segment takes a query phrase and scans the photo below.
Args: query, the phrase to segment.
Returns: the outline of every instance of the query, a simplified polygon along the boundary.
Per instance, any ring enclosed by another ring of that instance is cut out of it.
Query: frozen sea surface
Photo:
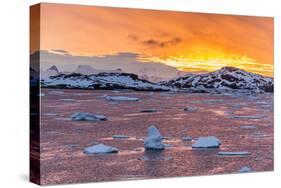
[[[104,99],[104,96],[121,96],[113,91],[41,89],[45,96],[41,98],[42,102],[41,131],[41,184],[74,183],[79,182],[102,181],[184,176],[207,175],[229,173],[237,173],[243,166],[250,166],[253,172],[273,170],[273,94],[256,95],[255,100],[251,97],[237,97],[229,95],[175,93],[122,91],[122,96],[138,98],[138,101],[119,102],[113,103]],[[173,146],[161,151],[145,151],[144,146],[144,139],[147,135],[147,128],[151,125],[155,125],[163,137],[163,144]],[[220,148],[206,149],[192,149],[191,145],[196,142],[197,137],[216,136],[221,142]],[[74,113],[79,111],[104,115],[109,119],[105,121],[91,122],[72,121],[69,117]],[[118,148],[118,153],[109,154],[87,155],[83,152],[84,148],[101,143]],[[247,151],[252,155],[237,155],[226,157],[219,156],[217,152],[228,152],[231,151]],[[196,108],[196,112],[188,113],[182,109],[187,107]],[[142,113],[142,109],[156,109],[155,113]],[[113,135],[125,135],[129,138],[118,139],[112,138]],[[186,135],[192,137],[191,142],[182,140]],[[252,126],[256,129],[242,129],[241,126]],[[76,102],[70,102],[65,99],[72,99]],[[64,93],[54,95],[54,93]]]

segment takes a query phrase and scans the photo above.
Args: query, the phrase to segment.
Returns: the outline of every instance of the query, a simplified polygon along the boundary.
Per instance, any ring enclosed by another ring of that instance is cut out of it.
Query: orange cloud
[[[137,9],[115,8],[70,5],[54,4],[42,4],[41,9],[41,48],[45,50],[58,49],[62,49],[74,54],[82,54],[86,55],[93,54],[98,55],[125,52],[132,52],[146,55],[160,62],[179,68],[192,70],[192,62],[202,61],[207,71],[215,67],[208,68],[208,62],[211,64],[221,59],[225,60],[223,64],[232,64],[239,67],[244,62],[249,63],[245,68],[265,64],[264,69],[256,72],[268,75],[272,75],[273,63],[273,18],[265,17],[220,15],[218,14],[208,14],[192,13],[169,11],[161,11]],[[172,59],[173,63],[168,62]],[[242,61],[238,61],[239,57]]]

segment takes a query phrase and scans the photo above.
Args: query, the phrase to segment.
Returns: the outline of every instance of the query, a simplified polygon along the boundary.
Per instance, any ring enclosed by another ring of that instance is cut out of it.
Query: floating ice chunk
[[[106,100],[113,101],[137,101],[140,99],[135,97],[120,96],[106,96],[106,98],[105,96]]]
[[[112,138],[117,139],[124,139],[129,138],[129,136],[123,135],[113,135]]]
[[[206,100],[202,101],[202,103],[207,104],[220,103],[222,103],[226,101],[222,99],[213,99],[215,100],[211,99],[210,100]]]
[[[96,145],[90,146],[85,148],[84,151],[84,153],[89,154],[107,153],[114,153],[118,152],[118,149],[114,147],[109,146],[102,144],[98,144]]]
[[[253,129],[258,128],[256,126],[252,125],[247,125],[245,126],[240,126],[241,129]]]
[[[181,140],[186,141],[192,141],[192,137],[188,136],[185,136],[181,138],[183,139]]]
[[[105,121],[107,120],[106,116],[100,115],[96,115],[84,112],[77,112],[71,115],[71,119],[74,121]]]
[[[76,128],[74,131],[80,134],[84,131],[83,130],[82,128]]]
[[[233,104],[233,106],[232,104],[233,108],[240,109],[242,108],[242,105],[240,104]]]
[[[148,136],[145,138],[144,143],[145,149],[160,150],[161,150],[165,149],[165,145],[162,142],[162,137],[160,133],[156,127],[152,125],[148,129]]]
[[[170,156],[166,157],[161,156],[157,157],[153,157],[143,156],[141,157],[139,157],[138,160],[143,161],[166,161],[173,160],[173,157],[168,157]]]
[[[253,170],[249,167],[245,166],[241,168],[238,172],[243,173],[251,172]]]
[[[266,134],[258,132],[254,133],[253,133],[252,137],[257,138],[262,138],[268,136]]]
[[[205,137],[199,137],[197,141],[192,145],[192,148],[219,148],[221,144],[221,142],[217,137],[213,136],[209,136]]]
[[[113,93],[120,93],[122,91],[116,90],[112,90]]]
[[[246,116],[231,116],[232,118],[239,119],[262,119],[266,117],[262,115],[252,116],[248,115],[250,116],[244,115]]]
[[[197,108],[191,107],[187,107],[183,109],[185,110],[183,111],[193,112],[197,111]]]
[[[218,152],[218,155],[227,156],[235,156],[240,155],[238,156],[243,155],[250,155],[251,153],[246,151],[236,152],[226,152],[220,151],[222,152]]]
[[[64,146],[70,149],[74,149],[79,147],[79,144],[67,144]]]
[[[146,110],[142,110],[139,112],[146,113],[150,113],[157,112],[157,110],[153,109],[144,109]]]
[[[54,113],[45,113],[41,115],[50,116],[58,116],[58,114]]]
[[[59,95],[64,94],[64,91],[58,91],[60,90],[56,91],[49,91],[48,94],[55,95]]]
[[[70,102],[75,102],[77,100],[75,99],[60,99],[61,101]]]
[[[37,96],[40,97],[44,97],[46,95],[43,93],[38,93]]]

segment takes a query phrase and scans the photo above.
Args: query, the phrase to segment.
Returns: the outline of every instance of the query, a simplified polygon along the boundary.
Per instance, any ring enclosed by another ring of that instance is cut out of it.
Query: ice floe
[[[197,111],[197,108],[193,107],[187,107],[183,109],[185,110],[183,111],[193,112]]]
[[[65,147],[69,149],[74,149],[79,147],[79,144],[66,144]]]
[[[106,100],[111,101],[137,101],[140,99],[135,97],[120,96],[106,96],[106,98],[105,96]]]
[[[192,141],[192,137],[188,136],[185,136],[181,138],[183,139],[181,140],[186,141]]]
[[[80,134],[84,131],[83,130],[82,128],[78,128],[74,130],[75,132]]]
[[[77,112],[71,115],[71,119],[74,121],[103,121],[107,120],[106,116],[97,114],[92,114],[84,112]]]
[[[75,102],[77,100],[75,99],[60,99],[61,101],[68,102]]]
[[[241,129],[256,129],[257,127],[253,125],[247,125],[243,126],[240,126]]]
[[[112,138],[117,139],[124,139],[129,138],[129,136],[123,135],[113,135]]]
[[[138,160],[145,161],[166,161],[173,160],[173,157],[168,157],[170,156],[166,157],[163,156],[155,157],[141,156],[143,157],[139,157]]]
[[[157,150],[161,150],[165,149],[165,145],[162,142],[162,137],[158,129],[153,125],[148,128],[148,136],[144,139],[144,143],[145,149]]]
[[[254,132],[252,136],[251,134],[252,137],[258,139],[263,138],[269,136],[263,133],[257,132],[255,134]]]
[[[113,93],[120,93],[122,91],[116,90],[112,90]]]
[[[252,116],[248,115],[250,116],[244,115],[246,116],[239,116],[235,115],[237,116],[231,116],[232,118],[239,119],[262,119],[266,117],[262,115]]]
[[[40,97],[44,97],[46,95],[43,93],[38,93],[37,96]]]
[[[150,113],[157,112],[157,110],[155,109],[146,109],[144,110],[140,110],[141,113]]]
[[[219,148],[221,144],[221,142],[217,137],[213,136],[209,136],[205,137],[199,137],[197,141],[192,145],[192,148]]]
[[[232,152],[226,152],[222,151],[217,153],[219,154],[217,155],[226,156],[238,156],[236,155],[240,156],[245,155],[250,155],[251,153],[247,151]]]
[[[249,167],[245,166],[241,168],[238,172],[243,173],[251,172],[253,170]]]
[[[61,91],[57,90],[59,91],[53,90],[55,91],[49,91],[48,94],[53,95],[59,95],[64,94],[64,91]]]
[[[84,151],[85,154],[91,154],[106,153],[114,153],[118,152],[118,149],[114,147],[109,146],[102,144],[98,144],[96,145],[90,146],[85,148]]]
[[[54,113],[45,113],[41,115],[48,116],[58,116],[58,114]]]

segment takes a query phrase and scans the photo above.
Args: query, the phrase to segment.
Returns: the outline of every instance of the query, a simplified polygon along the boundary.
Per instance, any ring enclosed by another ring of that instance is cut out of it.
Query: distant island
[[[163,81],[154,83],[144,79],[139,78],[136,74],[120,72],[117,71],[113,72],[102,72],[93,74],[69,73],[60,73],[56,67],[52,66],[47,70],[50,75],[46,77],[46,73],[44,73],[45,78],[41,78],[41,87],[49,88],[72,89],[102,89],[106,90],[123,89],[130,89],[138,91],[176,91],[198,93],[207,93],[214,92],[218,93],[225,92],[250,91],[256,93],[273,92],[273,87],[274,85],[273,78],[260,75],[249,72],[233,67],[224,67],[213,72],[197,74],[187,74],[167,81]]]

